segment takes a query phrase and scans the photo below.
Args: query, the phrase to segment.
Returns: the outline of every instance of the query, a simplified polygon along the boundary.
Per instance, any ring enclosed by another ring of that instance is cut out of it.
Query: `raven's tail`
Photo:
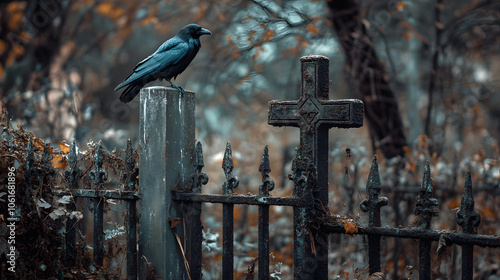
[[[123,92],[120,96],[120,101],[127,103],[133,100],[133,99],[140,91],[143,86],[141,83],[137,83],[135,84],[130,84]]]

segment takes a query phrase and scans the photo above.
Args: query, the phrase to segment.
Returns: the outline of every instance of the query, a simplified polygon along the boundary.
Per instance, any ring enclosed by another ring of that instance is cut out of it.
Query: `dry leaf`
[[[170,216],[169,219],[169,221],[171,228],[175,228],[178,224],[182,223],[182,218],[178,217],[175,217],[173,220]]]
[[[64,156],[56,156],[52,159],[53,163],[54,164],[52,164],[54,168],[59,168],[66,169],[66,168],[69,164],[67,160]]]
[[[398,11],[402,11],[406,5],[405,3],[401,1],[402,2],[398,2],[396,5],[397,12]]]
[[[58,142],[58,144],[62,152],[66,154],[70,152],[70,145],[62,141],[60,142]]]
[[[344,227],[347,234],[352,234],[356,232],[358,230],[356,226],[352,221],[353,220],[344,220]]]

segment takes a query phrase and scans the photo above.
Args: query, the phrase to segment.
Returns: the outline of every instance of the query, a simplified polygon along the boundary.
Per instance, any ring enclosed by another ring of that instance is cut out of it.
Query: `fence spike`
[[[385,197],[379,197],[381,190],[381,183],[379,174],[377,157],[375,155],[371,165],[367,186],[368,198],[366,198],[360,203],[360,207],[363,212],[369,212],[369,228],[381,227],[380,208],[388,204],[388,199]],[[372,274],[380,271],[380,236],[368,235],[368,242],[369,266],[369,273]]]
[[[78,180],[81,173],[79,169],[77,167],[77,160],[76,143],[75,139],[73,139],[71,144],[69,156],[69,167],[64,173],[64,175],[69,185],[69,189],[73,189],[77,188],[78,184]]]
[[[363,212],[369,212],[369,227],[375,227],[380,226],[380,208],[388,204],[388,199],[385,197],[379,197],[381,190],[381,183],[379,174],[377,157],[375,155],[371,165],[366,189],[368,193],[368,198],[364,199],[360,204],[360,207]]]
[[[271,172],[269,155],[268,150],[268,145],[266,145],[263,153],[259,168],[259,171],[262,175],[262,184],[259,189],[259,194],[262,195],[269,195],[269,191],[273,190],[275,185],[274,181],[270,177],[269,173]]]
[[[222,167],[224,171],[226,178],[226,180],[223,185],[223,194],[228,194],[233,193],[234,188],[235,188],[239,185],[239,181],[237,177],[232,172],[234,168],[234,164],[231,147],[230,142],[227,142],[227,143],[222,164]]]
[[[367,186],[367,191],[370,193],[374,191],[376,192],[378,190],[377,194],[380,193],[381,187],[381,183],[379,173],[378,165],[377,156],[375,155],[371,165]]]
[[[208,175],[206,173],[202,172],[203,166],[204,168],[203,151],[201,142],[198,141],[195,147],[195,160],[194,162],[195,172],[192,177],[192,192],[194,192],[201,193],[202,187],[202,185],[206,185],[208,183],[209,179]]]
[[[471,175],[470,171],[467,171],[466,176],[464,188],[464,194],[463,192],[460,208],[456,214],[457,222],[462,228],[464,233],[471,233],[471,234],[475,233],[475,228],[478,227],[481,221],[481,218],[478,212],[474,210],[474,199],[472,189],[472,184]]]
[[[422,182],[421,189],[417,198],[416,207],[414,211],[414,215],[422,215],[419,221],[421,229],[431,229],[431,220],[433,216],[438,216],[439,212],[436,206],[438,205],[437,200],[431,197],[433,190],[433,182],[431,177],[429,161],[426,161],[424,169],[423,181]],[[419,279],[431,279],[431,260],[430,256],[431,250],[431,241],[426,239],[421,239],[419,243]]]
[[[226,174],[232,171],[234,167],[234,163],[233,159],[231,146],[230,142],[227,142],[225,151],[222,164],[222,167]]]
[[[95,150],[94,159],[95,166],[95,170],[93,170],[89,173],[91,177],[94,182],[95,189],[102,189],[103,187],[103,183],[108,179],[108,175],[106,170],[102,168],[104,160],[104,158],[102,154],[102,145],[100,140]]]
[[[271,172],[269,156],[268,151],[268,145],[266,145],[264,149],[262,157],[260,163],[259,168],[259,172],[263,173],[267,173]]]
[[[414,211],[414,215],[419,215],[423,213],[422,222],[422,228],[430,228],[430,223],[432,216],[439,216],[439,211],[437,208],[438,203],[436,199],[432,197],[433,187],[433,183],[430,172],[430,166],[428,161],[426,161],[421,189],[417,198],[416,207]]]

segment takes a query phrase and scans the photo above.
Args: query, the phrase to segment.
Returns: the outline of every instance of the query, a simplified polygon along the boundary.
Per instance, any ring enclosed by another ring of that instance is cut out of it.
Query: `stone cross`
[[[329,93],[330,86],[329,77],[329,58],[322,56],[310,55],[301,58],[301,90],[300,99],[295,101],[287,101],[277,100],[269,102],[268,123],[274,126],[292,126],[300,128],[300,147],[298,153],[302,159],[307,159],[313,163],[316,168],[316,186],[313,193],[316,199],[326,210],[328,206],[328,156],[329,152],[328,130],[333,127],[348,128],[361,127],[363,123],[364,106],[362,101],[353,99],[335,100],[329,100]],[[294,276],[307,279],[327,279],[328,267],[327,249],[328,243],[327,235],[315,239],[315,252],[309,252],[302,258],[294,260]],[[315,267],[312,272],[303,265]],[[296,243],[299,234],[296,233],[294,238]],[[317,244],[317,240],[323,240],[322,244]],[[327,256],[320,256],[323,251]],[[316,260],[311,265],[311,258]],[[303,264],[296,263],[298,261]]]

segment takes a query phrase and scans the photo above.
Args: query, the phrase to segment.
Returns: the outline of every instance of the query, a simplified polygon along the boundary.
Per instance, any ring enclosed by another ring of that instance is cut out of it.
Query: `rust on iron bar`
[[[136,191],[131,191],[109,190],[95,190],[87,189],[89,190],[81,189],[74,189],[76,190],[62,191],[56,191],[52,193],[59,196],[71,195],[75,197],[80,197],[97,198],[102,197],[110,199],[133,200],[137,200],[141,198]]]
[[[254,195],[226,195],[208,194],[188,193],[174,192],[174,199],[180,201],[203,202],[215,203],[238,204],[263,205],[295,206],[300,207],[309,206],[310,202],[304,199],[296,197],[274,197]]]

